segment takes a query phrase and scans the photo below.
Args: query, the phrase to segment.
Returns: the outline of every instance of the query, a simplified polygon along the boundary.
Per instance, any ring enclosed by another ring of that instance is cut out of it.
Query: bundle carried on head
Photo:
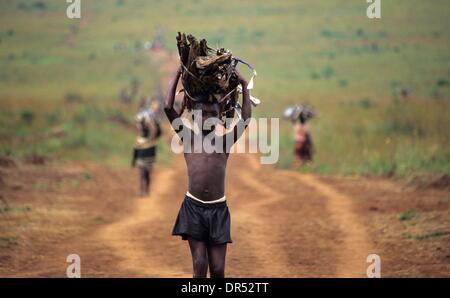
[[[316,114],[310,106],[296,105],[294,106],[290,106],[285,109],[283,114],[285,118],[289,119],[293,121],[298,120],[308,121],[316,116]]]
[[[182,82],[184,89],[184,103],[188,110],[192,109],[195,102],[203,101],[218,102],[221,107],[222,116],[233,119],[235,110],[238,104],[239,82],[234,70],[238,62],[242,62],[251,67],[250,65],[237,58],[233,57],[231,51],[222,48],[216,50],[208,47],[206,39],[197,40],[194,36],[178,33],[177,39],[177,43],[182,69]],[[257,73],[252,69],[255,75]]]

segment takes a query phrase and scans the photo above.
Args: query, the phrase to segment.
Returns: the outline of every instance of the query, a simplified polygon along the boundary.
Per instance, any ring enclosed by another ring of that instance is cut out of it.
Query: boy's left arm
[[[247,127],[248,123],[246,121],[251,118],[252,107],[249,90],[247,89],[248,83],[247,81],[236,69],[235,72],[237,76],[238,80],[242,87],[242,97],[243,95],[241,114],[241,118],[235,125],[231,133],[233,134],[233,140],[231,145],[235,143],[242,135]],[[229,133],[225,135],[225,145],[228,138]]]
[[[235,72],[242,87],[243,97],[243,101],[241,113],[242,119],[244,122],[251,117],[251,113],[252,105],[251,103],[249,90],[247,89],[248,85],[248,83],[246,79],[236,70]]]

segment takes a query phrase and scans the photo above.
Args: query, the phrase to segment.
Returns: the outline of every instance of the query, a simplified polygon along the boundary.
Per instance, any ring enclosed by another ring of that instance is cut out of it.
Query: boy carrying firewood
[[[225,172],[231,146],[237,141],[242,134],[246,126],[246,120],[251,117],[251,102],[246,79],[233,67],[229,74],[242,88],[242,102],[241,117],[233,128],[226,133],[221,135],[216,133],[217,127],[213,125],[208,127],[204,124],[213,118],[220,118],[225,111],[211,91],[194,92],[192,88],[184,81],[185,94],[190,91],[188,108],[194,111],[193,120],[201,126],[199,130],[192,129],[184,125],[174,125],[181,116],[174,108],[174,101],[177,84],[182,74],[188,76],[194,75],[192,71],[187,70],[182,58],[182,64],[175,74],[169,86],[165,106],[165,112],[175,131],[183,142],[185,159],[188,172],[188,190],[182,203],[172,234],[180,236],[189,243],[193,264],[193,277],[207,277],[208,267],[212,278],[224,277],[227,244],[232,242],[230,234],[230,226],[231,222],[225,194]],[[208,150],[199,150],[194,147],[194,139],[199,137],[203,141],[211,134],[215,135],[215,139],[222,138],[223,150],[216,150],[212,153]]]

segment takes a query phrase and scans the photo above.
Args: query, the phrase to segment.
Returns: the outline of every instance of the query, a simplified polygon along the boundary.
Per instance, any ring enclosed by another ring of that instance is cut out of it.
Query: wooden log
[[[177,45],[181,64],[183,68],[181,80],[185,91],[185,105],[189,110],[192,108],[193,102],[202,100],[217,101],[221,106],[221,112],[226,112],[228,116],[234,113],[234,108],[238,96],[237,87],[239,83],[234,70],[236,63],[233,59],[231,51],[222,48],[216,50],[208,47],[206,39],[197,40],[193,35],[186,35],[179,32],[177,36]],[[233,110],[233,112],[227,111],[228,110]]]

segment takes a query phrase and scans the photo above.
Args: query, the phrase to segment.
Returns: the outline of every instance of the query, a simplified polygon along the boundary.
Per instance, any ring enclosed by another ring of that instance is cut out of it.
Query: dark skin
[[[189,192],[196,197],[204,201],[209,201],[216,200],[224,196],[225,190],[225,173],[229,152],[228,148],[237,141],[247,126],[244,124],[244,130],[238,129],[238,125],[235,125],[232,131],[223,136],[222,135],[224,147],[223,153],[214,152],[209,153],[202,150],[198,153],[194,152],[193,141],[195,137],[191,137],[191,153],[184,153],[185,160],[187,165],[189,185]],[[194,277],[206,277],[208,268],[209,267],[211,277],[215,278],[224,277],[225,259],[227,244],[211,245],[207,243],[190,238],[188,239],[193,261]],[[180,116],[174,108],[175,95],[176,89],[181,73],[181,66],[175,74],[169,85],[164,110],[171,124]],[[239,120],[241,124],[251,117],[251,105],[250,96],[247,86],[248,82],[236,69],[235,72],[239,81],[242,86],[243,92],[241,119]],[[201,110],[203,122],[212,117],[219,118],[220,110],[218,103],[196,103],[193,110]],[[200,132],[202,140],[205,136],[216,130],[213,126],[211,130],[203,130]],[[179,128],[173,126],[174,130],[179,133],[187,127]],[[230,145],[225,143],[226,138],[232,141]],[[194,132],[190,131],[191,135],[194,136]],[[234,135],[229,136],[231,132]]]
[[[150,192],[150,188],[152,171],[152,167],[148,167],[150,168],[139,168],[140,188],[140,192],[142,197],[148,196]],[[149,129],[148,129],[144,123],[145,122],[141,122],[136,125],[138,132],[139,135],[143,137],[148,137],[150,133]],[[132,166],[133,168],[136,164],[136,151],[134,151],[134,155],[132,161]],[[158,134],[154,137],[159,138]],[[158,125],[159,127],[159,123],[155,123]],[[142,102],[141,105],[142,107]]]

